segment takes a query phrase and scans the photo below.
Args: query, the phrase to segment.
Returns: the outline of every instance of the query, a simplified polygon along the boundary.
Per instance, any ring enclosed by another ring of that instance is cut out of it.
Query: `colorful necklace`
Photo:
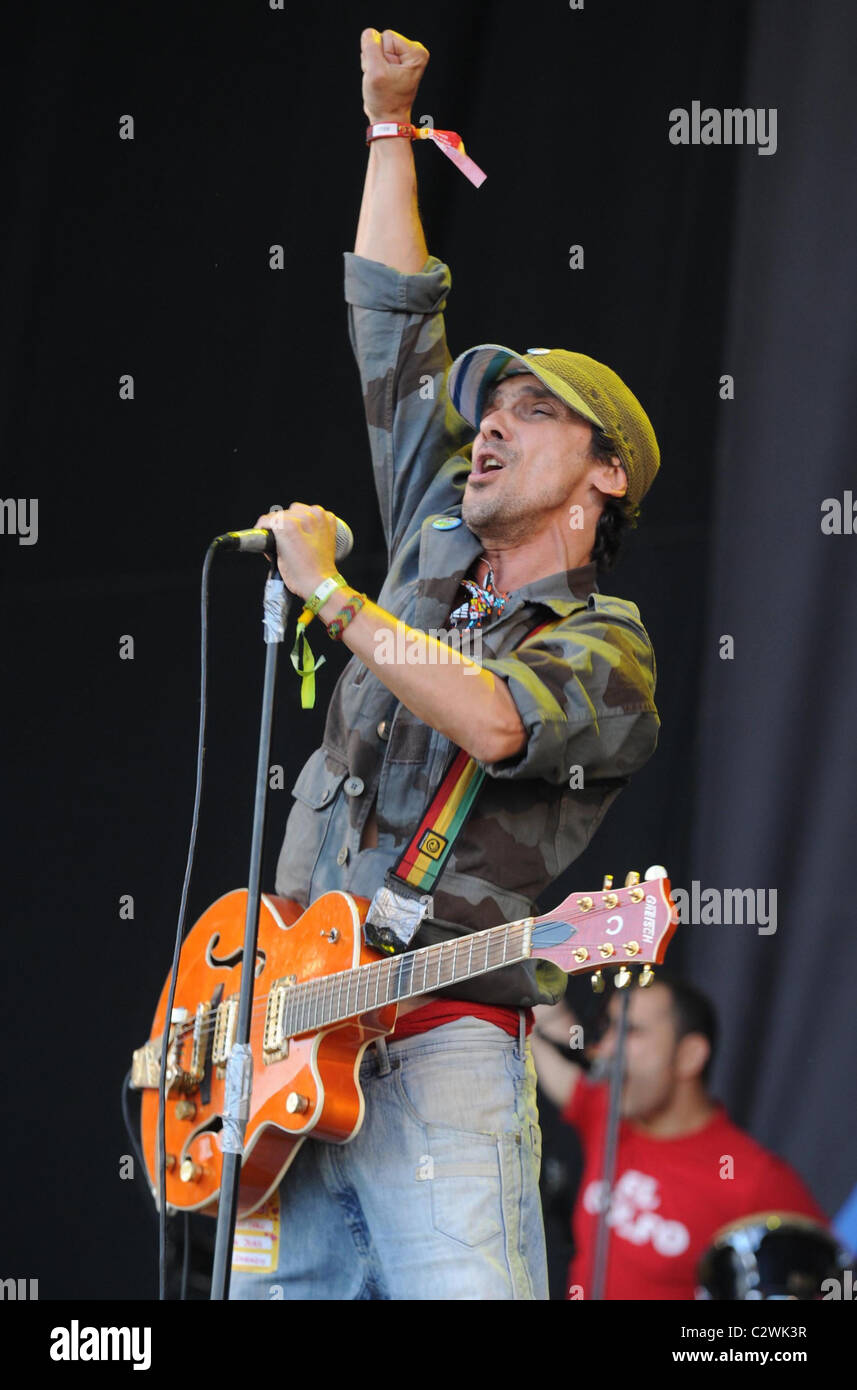
[[[461,581],[463,588],[468,592],[468,597],[464,602],[454,609],[449,619],[449,625],[454,628],[481,628],[490,616],[501,613],[507,602],[507,595],[498,591],[495,586],[493,569],[489,564],[483,585],[466,578]],[[487,565],[488,561],[479,561]]]

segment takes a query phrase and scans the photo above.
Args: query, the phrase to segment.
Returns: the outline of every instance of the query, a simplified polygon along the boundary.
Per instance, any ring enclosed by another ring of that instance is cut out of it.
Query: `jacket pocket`
[[[314,810],[320,810],[332,804],[338,790],[348,771],[346,764],[338,760],[324,748],[319,748],[312,755],[304,766],[292,789],[292,797]]]
[[[313,879],[323,854],[339,789],[348,771],[347,766],[320,747],[313,753],[299,775],[292,789],[295,800],[287,822],[286,831],[277,866],[276,891],[283,896],[290,897],[308,907],[313,898]]]

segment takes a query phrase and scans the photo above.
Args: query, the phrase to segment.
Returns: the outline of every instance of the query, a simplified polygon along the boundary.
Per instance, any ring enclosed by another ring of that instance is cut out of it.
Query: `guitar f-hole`
[[[214,955],[214,950],[220,939],[220,934],[215,932],[210,939],[206,948],[205,958],[207,963],[212,969],[219,968],[232,968],[241,963],[243,959],[243,946],[238,948],[227,955],[219,957]],[[255,978],[259,977],[265,967],[266,959],[266,953],[261,948],[257,948],[257,962],[255,972]]]

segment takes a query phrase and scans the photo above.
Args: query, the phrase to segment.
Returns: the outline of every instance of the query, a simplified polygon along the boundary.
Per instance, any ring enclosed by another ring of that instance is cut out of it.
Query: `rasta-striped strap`
[[[484,769],[463,750],[458,750],[439,788],[422,819],[414,836],[393,868],[392,873],[418,892],[430,893],[444,866],[457,836],[468,816],[485,775]]]
[[[484,767],[463,750],[458,749],[438,789],[428,807],[413,837],[390,872],[417,893],[431,893],[442,872],[454,844],[472,809],[486,773]],[[555,622],[547,621],[532,629],[522,641],[526,642],[547,627],[557,626]]]

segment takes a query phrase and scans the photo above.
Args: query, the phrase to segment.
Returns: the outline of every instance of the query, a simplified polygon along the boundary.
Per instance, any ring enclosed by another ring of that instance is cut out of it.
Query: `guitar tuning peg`
[[[624,886],[629,887],[634,886],[640,882],[640,874],[636,871],[629,871],[626,875],[624,882]]]
[[[602,971],[600,969],[591,975],[591,984],[594,993],[599,994],[603,993],[605,988],[605,983]]]
[[[614,977],[614,986],[619,989],[624,989],[631,983],[632,977],[631,972],[624,964],[619,970]]]
[[[613,884],[613,874],[605,874],[603,878],[603,882],[602,886],[603,890],[607,890],[611,888]]]
[[[645,880],[658,879],[663,879],[669,876],[665,866],[655,864],[649,867],[645,872]]]
[[[644,988],[650,985],[655,978],[654,972],[648,963],[643,968],[638,978],[638,982],[639,986]]]

